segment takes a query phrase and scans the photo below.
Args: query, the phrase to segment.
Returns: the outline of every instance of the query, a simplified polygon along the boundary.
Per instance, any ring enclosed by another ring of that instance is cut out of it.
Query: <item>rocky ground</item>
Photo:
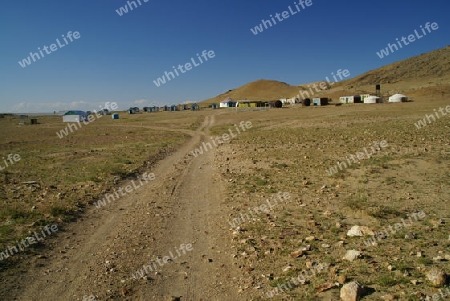
[[[308,108],[296,107],[254,112],[236,112],[232,110],[205,111],[201,125],[196,131],[186,131],[192,138],[158,163],[142,167],[136,175],[146,172],[155,173],[155,179],[104,207],[89,206],[72,221],[63,223],[59,232],[33,254],[14,262],[14,267],[2,269],[0,300],[261,300],[340,300],[402,300],[430,300],[446,293],[449,255],[449,153],[450,140],[448,115],[418,130],[414,122],[448,103],[445,99],[436,102]],[[362,159],[347,159],[373,146],[375,142],[385,141],[385,147],[373,150],[370,156],[359,155]],[[236,135],[215,145],[210,138],[231,132]],[[191,152],[208,141],[212,147],[195,157]],[[346,161],[348,166],[330,175],[327,170]],[[250,122],[252,126],[238,133],[235,127]],[[111,187],[117,189],[130,183],[122,180]]]

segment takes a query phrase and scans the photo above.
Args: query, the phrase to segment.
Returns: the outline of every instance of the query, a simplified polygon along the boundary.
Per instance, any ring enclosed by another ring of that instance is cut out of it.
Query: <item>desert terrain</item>
[[[56,133],[66,126],[59,116],[39,116],[38,123],[21,125],[18,116],[6,115],[0,119],[0,149],[2,155],[0,177],[0,250],[4,255],[0,263],[0,300],[339,300],[341,287],[354,281],[360,283],[362,300],[430,300],[446,292],[450,270],[450,207],[450,102],[447,76],[432,77],[423,76],[422,89],[413,90],[412,78],[397,82],[397,91],[412,95],[413,102],[401,103],[329,105],[321,107],[303,107],[299,104],[264,110],[207,109],[196,111],[144,113],[132,115],[121,113],[117,121],[106,115],[60,139]],[[49,225],[57,225],[57,231],[11,255],[5,252]],[[343,93],[356,82],[343,82],[326,93]],[[20,160],[10,163],[7,154],[20,154]],[[374,83],[360,81],[362,87]],[[425,88],[424,81],[433,83]]]

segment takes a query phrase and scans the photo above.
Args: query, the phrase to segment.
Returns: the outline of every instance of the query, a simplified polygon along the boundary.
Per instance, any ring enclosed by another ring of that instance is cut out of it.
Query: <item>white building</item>
[[[63,116],[63,122],[79,122],[88,121],[88,115],[86,112],[82,111],[81,111],[74,110],[66,112]]]
[[[382,99],[380,97],[374,96],[369,96],[364,99],[364,103],[374,104],[377,103],[382,103]]]
[[[232,99],[228,97],[228,98],[220,102],[220,108],[227,107],[236,107],[236,101],[235,101]]]
[[[297,97],[292,97],[294,98],[289,98],[285,100],[286,102],[284,103],[289,104],[294,104],[299,103],[301,102],[299,98]]]
[[[408,100],[407,96],[406,96],[402,94],[397,94],[390,96],[388,102],[396,103],[403,102],[407,102]]]
[[[340,102],[341,103],[345,104],[354,103],[360,103],[361,101],[361,97],[359,95],[355,95],[353,96],[343,96],[339,98]]]

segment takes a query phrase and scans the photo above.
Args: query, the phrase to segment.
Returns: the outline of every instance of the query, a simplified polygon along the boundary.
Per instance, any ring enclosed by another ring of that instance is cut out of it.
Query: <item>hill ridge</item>
[[[443,96],[450,93],[450,45],[442,48],[401,60],[364,73],[349,79],[337,82],[330,88],[313,93],[310,97],[328,97],[335,99],[340,96],[357,94],[362,93],[375,93],[375,84],[381,84],[382,96],[386,97],[391,94],[400,93],[406,93],[416,97],[431,97],[436,95]],[[252,82],[247,83],[239,87],[200,102],[203,105],[208,105],[212,103],[217,103],[229,97],[235,100],[261,100],[266,101],[285,98],[299,97],[299,92],[308,90],[308,86],[315,83],[309,83],[297,85],[290,85],[284,82],[268,79],[259,79]]]

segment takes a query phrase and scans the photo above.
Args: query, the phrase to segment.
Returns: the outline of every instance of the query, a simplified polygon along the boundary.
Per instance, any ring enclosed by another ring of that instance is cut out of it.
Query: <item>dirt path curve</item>
[[[35,258],[22,266],[22,274],[12,278],[7,300],[189,300],[247,300],[238,294],[238,288],[235,284],[240,276],[240,270],[233,265],[227,238],[229,225],[227,210],[223,204],[222,187],[214,167],[214,148],[195,158],[189,153],[208,137],[208,128],[214,124],[214,115],[206,116],[204,122],[191,139],[176,152],[158,163],[153,169],[156,179],[137,188],[128,194],[101,208],[92,207],[82,220],[70,225],[59,233],[57,239],[49,243],[50,248],[46,250],[43,257]],[[124,187],[128,183],[124,183],[119,186]]]

